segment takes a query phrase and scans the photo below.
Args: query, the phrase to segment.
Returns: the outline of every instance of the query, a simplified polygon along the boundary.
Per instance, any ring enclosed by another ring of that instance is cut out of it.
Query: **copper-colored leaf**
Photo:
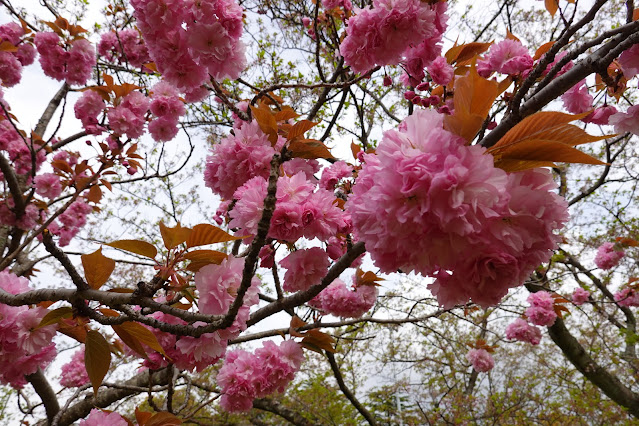
[[[277,131],[278,131],[276,119],[275,118],[268,107],[259,108],[259,107],[250,106],[252,115],[257,122],[261,130],[267,135],[270,142],[274,145],[277,139]]]
[[[138,323],[134,322],[125,322],[120,325],[120,330],[123,330],[127,333],[133,338],[159,353],[163,355],[168,358],[168,357],[163,348],[158,341],[154,333],[142,325]]]
[[[87,329],[86,324],[89,319],[81,318],[60,318],[58,325],[58,331],[76,340],[81,343],[85,343],[87,334]]]
[[[539,60],[545,53],[547,53],[555,42],[556,41],[552,41],[545,43],[539,47],[536,51],[534,56],[533,59],[535,61]]]
[[[446,116],[444,120],[445,128],[450,131],[462,137],[468,141],[472,140],[480,129],[489,112],[492,105],[499,93],[499,84],[495,81],[485,79],[478,75],[475,67],[473,66],[467,75],[456,79],[454,87],[454,115]]]
[[[554,17],[554,16],[558,9],[558,0],[545,0],[545,7],[548,12]]]
[[[306,325],[307,323],[305,322],[300,318],[296,315],[295,315],[291,318],[289,330],[289,334],[294,337],[302,337],[306,334],[297,331],[295,330]]]
[[[279,122],[280,121],[288,121],[286,120],[297,118],[299,115],[289,106],[285,106],[281,108],[283,109],[274,114],[274,119]]]
[[[16,52],[18,51],[18,47],[17,47],[10,42],[5,40],[3,40],[0,44],[0,51],[9,52]]]
[[[139,240],[120,240],[105,244],[111,247],[123,250],[143,256],[152,259],[154,259],[157,254],[157,249],[151,244],[147,242]]]
[[[127,346],[142,357],[147,359],[147,355],[143,345],[140,341],[128,332],[126,328],[121,325],[112,325],[112,328],[114,331]]]
[[[61,307],[48,312],[47,312],[38,325],[36,329],[49,325],[58,323],[62,318],[68,318],[72,317],[73,313],[73,309],[70,307]]]
[[[85,367],[90,380],[93,386],[94,394],[97,394],[97,391],[109,369],[111,360],[111,353],[109,345],[105,338],[98,332],[94,330],[90,330],[87,334],[85,344]]]
[[[219,251],[213,250],[197,250],[185,254],[183,257],[186,260],[191,260],[188,269],[192,271],[196,272],[204,266],[211,264],[220,264],[223,260],[227,258],[227,254]]]
[[[90,254],[86,254],[81,256],[82,263],[86,280],[90,287],[94,289],[99,289],[109,278],[115,267],[115,260],[106,257],[101,253],[102,247]]]
[[[160,222],[160,229],[164,244],[167,249],[171,249],[176,247],[180,244],[184,243],[188,238],[191,232],[191,228],[184,227],[178,222],[176,226],[172,228],[167,227],[163,222]]]
[[[139,426],[146,426],[146,422],[154,415],[152,413],[139,410],[138,406],[137,408],[136,406],[135,413],[135,417],[137,422]]]
[[[158,412],[148,419],[144,426],[176,426],[182,424],[182,420],[172,414],[168,412]]]
[[[307,348],[315,351],[321,353],[321,350],[325,350],[329,352],[334,353],[335,349],[333,345],[335,343],[335,339],[328,334],[315,329],[308,331],[305,336],[302,340],[302,345]],[[317,350],[319,347],[319,351]]]
[[[507,33],[506,38],[512,40],[516,41],[521,43],[521,40],[513,34],[512,34],[508,28],[506,29]]]
[[[358,145],[353,142],[352,141],[350,148],[351,146],[351,152],[353,156],[354,159],[357,160],[358,154],[361,150],[362,148]]]
[[[95,185],[91,186],[91,188],[90,188],[87,196],[87,200],[96,204],[98,204],[100,201],[102,197],[102,192],[98,184]]]
[[[329,150],[321,141],[312,139],[304,139],[302,140],[295,140],[290,143],[288,148],[292,153],[293,157],[296,157],[308,159],[314,159],[321,158],[328,159],[333,158]]]
[[[207,224],[198,224],[192,228],[192,230],[186,241],[187,247],[193,247],[224,242],[232,241],[244,238],[246,236],[234,236],[213,225]]]
[[[304,133],[309,130],[313,127],[319,123],[312,122],[308,120],[301,120],[293,125],[293,126],[290,130],[287,135],[287,140],[292,140],[299,136],[303,136]]]
[[[471,59],[476,56],[486,51],[491,46],[492,42],[485,43],[475,42],[469,43],[455,46],[447,51],[445,55],[448,63],[452,64],[456,62],[460,64]]]
[[[634,239],[626,237],[617,237],[616,240],[619,243],[625,246],[631,247],[629,246],[635,247],[639,246],[639,242]]]
[[[639,8],[635,8],[633,11],[632,20],[635,21],[639,19]]]

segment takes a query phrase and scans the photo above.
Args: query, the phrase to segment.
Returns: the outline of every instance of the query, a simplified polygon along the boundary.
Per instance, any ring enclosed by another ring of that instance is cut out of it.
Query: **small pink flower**
[[[489,352],[484,349],[471,349],[466,355],[466,359],[471,363],[474,370],[478,372],[487,372],[491,370],[494,366],[494,360]]]
[[[623,250],[616,248],[614,243],[606,242],[601,245],[598,249],[595,259],[595,263],[598,268],[605,270],[611,269],[617,265],[621,259],[626,254]]]
[[[571,298],[573,303],[578,306],[582,305],[589,300],[590,294],[591,293],[587,291],[581,287],[577,287],[574,291]]]
[[[533,325],[528,324],[523,318],[518,318],[510,324],[509,324],[505,331],[506,337],[512,340],[516,340],[529,343],[533,345],[539,345],[541,338],[541,330]]]

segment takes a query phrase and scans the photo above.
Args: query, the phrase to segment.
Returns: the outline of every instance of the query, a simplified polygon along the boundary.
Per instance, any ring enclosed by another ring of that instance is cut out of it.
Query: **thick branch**
[[[298,413],[285,407],[275,400],[264,398],[253,400],[253,407],[255,408],[273,413],[285,419],[294,425],[305,426],[314,424]]]
[[[38,135],[42,137],[49,123],[58,107],[67,94],[70,88],[68,84],[64,83],[48,104],[44,112],[38,122],[34,131]]]
[[[26,376],[25,377],[31,384],[43,403],[49,423],[53,421],[55,415],[59,412],[60,408],[57,397],[50,384],[40,369],[38,369],[37,372]]]
[[[141,393],[141,389],[147,390],[149,386],[164,385],[172,378],[167,368],[150,373],[148,370],[138,374],[124,383],[122,388],[113,388],[105,389],[101,388],[95,397],[91,394],[81,401],[73,405],[65,412],[60,417],[57,425],[62,426],[69,425],[78,420],[86,417],[94,407],[104,408],[128,396]]]

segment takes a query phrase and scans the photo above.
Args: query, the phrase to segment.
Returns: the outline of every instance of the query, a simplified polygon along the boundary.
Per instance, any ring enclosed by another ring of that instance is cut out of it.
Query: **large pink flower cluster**
[[[633,288],[629,287],[626,287],[614,294],[614,299],[620,306],[629,307],[634,307],[639,306],[639,291],[637,291]]]
[[[35,49],[33,45],[22,39],[24,32],[22,26],[14,22],[0,26],[0,41],[3,43],[8,43],[17,48],[14,52],[6,50],[0,52],[0,84],[5,87],[11,87],[19,83],[21,79],[22,67],[30,65],[35,60]]]
[[[93,408],[90,412],[86,419],[80,421],[79,426],[128,426],[130,423],[117,413],[116,412],[104,411],[97,408]]]
[[[466,355],[466,359],[471,363],[474,370],[478,372],[487,372],[491,370],[494,366],[494,359],[488,351],[484,349],[471,349]]]
[[[510,174],[494,167],[493,158],[480,146],[466,146],[463,139],[443,129],[443,116],[433,111],[418,110],[401,124],[398,130],[386,131],[375,155],[366,155],[364,164],[346,206],[358,240],[364,242],[375,263],[383,272],[414,271],[438,278],[430,287],[441,305],[448,307],[471,300],[483,306],[497,304],[510,288],[521,284],[537,265],[548,260],[558,238],[552,232],[562,227],[568,216],[566,201],[550,191],[556,187],[548,170],[536,169]]]
[[[293,242],[303,236],[309,239],[318,238],[324,242],[347,226],[347,218],[343,211],[334,203],[335,197],[332,192],[321,188],[314,192],[314,184],[308,181],[304,172],[299,172],[293,176],[284,176],[279,178],[276,196],[277,200],[268,236],[275,239]],[[263,208],[263,201],[267,194],[267,183],[265,179],[260,177],[255,177],[247,182],[235,192],[234,197],[238,200],[230,214],[231,219],[230,227],[241,228],[240,233],[247,234],[255,234],[257,230],[257,225],[261,217]]]
[[[347,287],[346,282],[336,278],[333,282],[308,303],[310,305],[326,313],[344,318],[359,318],[365,314],[375,303],[378,293],[377,287],[373,285],[356,285],[353,290]]]
[[[280,266],[287,269],[284,279],[283,290],[291,292],[306,290],[316,283],[317,285],[326,274],[330,261],[326,252],[318,247],[312,247],[314,248],[298,250],[290,254],[280,262]]]
[[[133,91],[125,96],[119,104],[108,111],[107,116],[109,121],[109,125],[112,130],[119,135],[124,135],[133,139],[141,137],[144,133],[144,127],[146,122],[145,115],[149,107],[149,99],[143,94],[137,91]]]
[[[611,269],[616,266],[625,255],[625,251],[619,248],[615,247],[615,244],[610,242],[605,242],[598,248],[594,262],[598,268],[605,270]]]
[[[69,362],[63,365],[60,372],[60,385],[67,387],[79,387],[89,383],[90,380],[85,367],[85,353],[84,349],[76,351]]]
[[[10,385],[15,388],[21,388],[27,383],[24,376],[35,373],[39,368],[43,368],[51,362],[56,354],[55,344],[51,341],[56,332],[56,325],[50,325],[43,327],[37,328],[41,320],[48,311],[42,307],[31,308],[24,306],[16,307],[0,304],[0,383]],[[0,290],[13,294],[19,294],[30,290],[28,280],[17,276],[7,271],[0,271]]]
[[[261,398],[276,392],[283,392],[288,384],[292,381],[303,360],[303,351],[299,344],[291,340],[283,341],[278,347],[273,341],[267,341],[263,343],[263,347],[256,350],[254,354],[241,350],[236,350],[228,353],[226,359],[217,376],[217,382],[221,389],[222,394],[220,405],[226,410],[232,412],[249,411],[252,407],[253,398]]]
[[[538,345],[541,340],[541,331],[538,327],[531,325],[525,320],[521,318],[518,318],[506,327],[505,334],[507,339],[516,340],[529,343],[533,345]]]
[[[150,107],[151,112],[156,116],[149,124],[148,128],[151,135],[158,142],[171,140],[175,137],[178,131],[178,119],[185,114],[186,110],[184,103],[180,98],[177,89],[169,83],[165,81],[161,81],[153,86]]]
[[[226,199],[232,199],[235,191],[251,178],[258,176],[268,178],[270,167],[270,162],[275,152],[266,135],[260,129],[258,124],[255,120],[250,123],[246,123],[234,131],[235,135],[229,135],[214,146],[205,166],[204,179],[207,187],[211,188],[214,192]]]
[[[520,74],[530,70],[533,66],[533,60],[528,51],[518,40],[506,39],[491,46],[490,49],[484,60],[477,61],[477,71],[482,77],[487,77],[494,72],[498,72],[503,74],[514,75]]]
[[[206,0],[194,2],[185,2],[181,0],[131,0],[138,26],[147,44],[150,55],[165,78],[182,91],[189,91],[197,89],[208,79],[209,73],[214,79],[237,78],[246,65],[245,48],[240,39],[242,32],[242,21],[243,9],[233,0]]]
[[[86,90],[76,102],[74,108],[75,117],[81,121],[83,127],[88,134],[100,134],[105,130],[104,127],[100,126],[98,118],[100,114],[102,114],[106,107],[106,105],[103,99],[96,91],[90,90]]]
[[[40,56],[40,63],[43,70],[46,75],[57,80],[65,80],[70,85],[84,85],[90,79],[93,67],[96,61],[94,48],[89,41],[83,38],[79,38],[72,41],[70,49],[67,51],[63,46],[61,38],[55,32],[37,32],[34,41]]]
[[[431,6],[426,2],[422,2],[418,0],[374,0],[372,8],[367,7],[358,11],[356,15],[349,19],[345,37],[340,46],[340,51],[345,61],[355,72],[364,73],[377,65],[395,65],[406,59],[418,59],[425,55],[420,50],[422,43],[428,40],[429,44],[434,45],[440,40],[445,19],[437,16],[445,11],[445,6]],[[428,63],[421,63],[418,69],[423,74],[423,67]],[[428,62],[432,61],[440,52],[436,53]]]
[[[137,31],[133,29],[127,29],[117,32],[113,31],[102,34],[101,39],[98,45],[98,53],[110,61],[116,61],[120,63],[127,63],[135,67],[141,68],[146,63],[151,62],[147,48]]]
[[[529,321],[533,324],[541,326],[551,326],[555,322],[557,315],[554,309],[554,299],[550,293],[545,291],[541,291],[530,294],[527,300],[531,305],[526,310],[526,315]]]

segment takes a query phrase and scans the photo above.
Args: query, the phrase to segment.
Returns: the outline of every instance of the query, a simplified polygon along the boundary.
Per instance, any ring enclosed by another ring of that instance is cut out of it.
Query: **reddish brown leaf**
[[[335,354],[335,349],[332,345],[335,343],[335,339],[327,333],[320,332],[319,330],[314,329],[307,332],[302,340],[302,346],[319,353],[322,353],[322,349]]]
[[[357,160],[358,154],[361,150],[361,147],[353,142],[351,144],[351,151],[354,159]]]
[[[95,185],[91,186],[91,188],[90,188],[87,196],[87,200],[96,204],[98,204],[100,201],[102,197],[102,192],[98,184]]]
[[[0,43],[0,51],[11,52],[16,52],[18,51],[18,47],[17,47],[8,41],[4,40]]]
[[[278,129],[276,120],[268,107],[259,108],[251,106],[252,115],[258,123],[260,128],[267,136],[272,145],[276,144],[277,138],[277,133]]]
[[[172,414],[168,412],[158,412],[148,419],[144,426],[176,426],[182,424],[182,420]]]
[[[146,422],[154,415],[152,413],[139,410],[138,406],[137,408],[136,406],[135,413],[136,420],[139,426],[146,426]]]
[[[474,65],[467,76],[461,77],[456,79],[454,87],[454,114],[445,117],[444,122],[446,129],[462,137],[468,141],[472,140],[480,129],[489,112],[492,105],[499,93],[499,84],[495,81],[485,79],[479,76]]]
[[[447,51],[445,55],[448,63],[452,64],[456,62],[460,64],[471,59],[476,56],[486,51],[490,46],[493,42],[486,43],[474,42],[469,43],[455,46]]]
[[[102,248],[101,247],[96,251],[87,255],[82,255],[81,259],[84,270],[86,280],[90,287],[94,289],[99,289],[109,278],[115,267],[115,260],[105,257],[101,252]]]
[[[198,224],[192,228],[192,230],[186,241],[187,247],[193,247],[237,240],[245,238],[245,236],[234,236],[215,226],[208,224]]]
[[[274,118],[277,122],[284,121],[285,121],[299,117],[299,113],[298,115],[290,106],[285,106],[281,108],[283,109],[274,114]]]
[[[85,367],[90,380],[93,386],[94,394],[97,394],[97,391],[109,369],[111,360],[111,354],[109,345],[105,338],[98,332],[94,330],[90,330],[87,334],[85,344]]]
[[[123,250],[143,256],[152,259],[154,259],[157,254],[157,249],[151,244],[147,242],[139,240],[120,240],[105,244],[111,247]]]
[[[191,228],[184,227],[178,222],[176,226],[172,228],[167,227],[163,222],[159,222],[160,229],[164,244],[167,249],[171,249],[176,247],[180,244],[184,243],[188,238],[191,232]]]
[[[516,41],[521,43],[521,40],[513,34],[512,34],[508,28],[506,29],[507,33],[506,38],[512,40]]]
[[[196,272],[204,266],[211,264],[220,264],[223,260],[227,258],[227,254],[219,251],[211,250],[197,250],[185,254],[183,257],[186,260],[192,260],[187,269]]]
[[[536,51],[534,56],[533,59],[535,61],[539,60],[545,53],[547,53],[555,42],[556,41],[551,41],[541,45]]]
[[[293,157],[296,157],[308,159],[314,159],[321,158],[328,159],[333,158],[327,147],[320,141],[312,139],[304,139],[302,140],[295,140],[290,143],[288,148],[292,153]]]
[[[315,123],[308,120],[301,120],[293,125],[293,126],[290,130],[287,135],[287,140],[292,140],[298,137],[303,136],[304,133],[309,130],[313,127],[319,123]]]
[[[558,0],[545,0],[545,7],[548,12],[554,17],[554,16],[558,9]]]
[[[144,358],[148,358],[144,347],[139,340],[128,332],[126,328],[121,325],[112,325],[113,330],[128,347]]]

